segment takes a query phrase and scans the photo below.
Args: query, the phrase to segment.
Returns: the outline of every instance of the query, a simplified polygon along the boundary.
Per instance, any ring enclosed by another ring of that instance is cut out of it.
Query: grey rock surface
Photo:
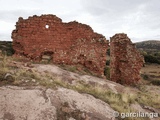
[[[61,88],[55,89],[57,90],[43,88],[41,87],[30,88],[24,87],[8,86],[4,86],[0,88],[0,120],[62,120],[77,119],[79,118],[83,120],[114,120],[113,114],[115,111],[106,103],[87,94],[81,94],[75,91],[69,89]]]

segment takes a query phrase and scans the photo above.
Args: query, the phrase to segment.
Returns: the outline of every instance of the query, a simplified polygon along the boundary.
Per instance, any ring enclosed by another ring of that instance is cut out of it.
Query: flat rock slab
[[[75,91],[69,89],[61,88],[57,88],[56,90],[48,89],[40,87],[30,88],[23,87],[7,86],[3,86],[5,87],[0,87],[0,116],[0,120],[55,120],[60,119],[58,115],[60,110],[64,113],[70,113],[70,115],[68,119],[76,119],[75,116],[72,116],[71,111],[80,111],[79,113],[82,117],[85,120],[112,120],[110,119],[115,120],[113,116],[114,110],[106,103],[87,94],[81,94]],[[67,102],[67,106],[63,106],[65,102],[66,104]]]
[[[76,85],[77,82],[82,81],[86,83],[87,84],[94,86],[98,86],[108,90],[114,91],[112,92],[116,93],[120,92],[118,93],[124,92],[124,86],[120,84],[116,83],[112,81],[101,78],[96,77],[87,75],[79,75],[79,74],[67,71],[60,68],[55,65],[44,65],[34,64],[34,69],[36,70],[42,74],[47,71],[49,74],[53,74],[58,76],[61,80],[66,81],[71,84]]]
[[[1,94],[0,95],[0,119],[3,120],[43,120],[48,120],[55,119],[56,117],[56,109],[50,102],[46,102],[45,98],[43,96],[43,91],[41,90],[36,89],[28,90],[23,88],[13,87],[5,88],[7,87],[1,87],[0,90]]]

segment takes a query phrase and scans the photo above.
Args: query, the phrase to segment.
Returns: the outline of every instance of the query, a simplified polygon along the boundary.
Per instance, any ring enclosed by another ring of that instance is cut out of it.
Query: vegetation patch
[[[3,77],[8,73],[10,73],[14,79],[14,80],[11,85],[24,86],[38,86],[36,85],[44,86],[48,88],[56,89],[58,87],[62,87],[70,89],[77,91],[81,93],[89,94],[95,97],[96,98],[101,100],[107,103],[115,110],[121,113],[133,112],[137,110],[135,110],[131,108],[131,104],[138,103],[143,106],[150,106],[155,108],[160,109],[160,105],[159,103],[160,99],[160,95],[151,93],[150,92],[145,90],[145,86],[144,88],[140,87],[139,89],[140,91],[136,93],[129,93],[131,94],[125,93],[115,93],[113,92],[95,85],[96,86],[93,86],[84,82],[80,82],[75,85],[70,84],[66,81],[61,80],[58,76],[51,74],[47,72],[41,73],[37,72],[34,68],[29,69],[23,68],[14,68],[14,69],[10,66],[10,62],[11,63],[9,58],[3,55],[3,59],[4,60],[0,61],[0,65],[2,69],[0,71],[0,80],[4,81],[2,80],[6,77]],[[72,111],[68,113],[64,112],[60,108],[59,115],[66,115],[68,119],[68,117],[80,114],[82,114],[78,111]],[[6,80],[9,79],[8,77]],[[138,120],[138,118],[135,119]],[[130,118],[125,118],[128,119]]]
[[[150,83],[154,85],[156,85],[160,86],[160,80],[152,80]]]
[[[136,43],[136,46],[144,57],[145,61],[146,62],[151,63],[155,63],[160,64],[160,41],[152,40],[148,41],[145,41]]]
[[[3,54],[8,54],[6,55],[10,56],[14,54],[14,51],[12,47],[12,42],[10,41],[0,41],[0,51],[1,49]]]
[[[109,81],[110,79],[110,67],[106,66],[104,70],[104,74]]]

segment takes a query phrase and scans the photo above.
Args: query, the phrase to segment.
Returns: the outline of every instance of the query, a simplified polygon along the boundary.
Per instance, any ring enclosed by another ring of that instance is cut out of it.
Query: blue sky
[[[90,25],[94,31],[104,35],[108,39],[117,33],[127,33],[133,42],[141,41],[146,40],[160,40],[160,0],[26,0],[28,1],[20,0],[0,0],[0,27],[1,25],[0,34],[0,40],[11,40],[11,33],[14,28],[15,30],[15,25],[19,17],[28,18],[28,16],[38,15],[45,14],[53,14],[61,18],[65,22],[73,21],[75,20],[82,23]]]

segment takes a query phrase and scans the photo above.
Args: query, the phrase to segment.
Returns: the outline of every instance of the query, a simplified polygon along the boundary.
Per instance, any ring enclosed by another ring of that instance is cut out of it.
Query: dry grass
[[[141,70],[141,81],[142,79],[143,84],[150,84],[160,86],[160,65],[158,64],[146,64],[145,67],[144,66]]]
[[[151,75],[160,76],[160,65],[158,64],[146,64],[145,67],[144,66],[141,70],[141,74]]]
[[[148,91],[147,91],[145,87],[139,87],[140,91],[136,94],[136,93],[131,94],[123,93],[119,93],[117,94],[112,91],[107,90],[98,86],[93,86],[89,84],[83,83],[85,82],[80,82],[76,85],[74,85],[74,86],[68,83],[61,80],[58,76],[49,74],[50,73],[44,73],[42,74],[33,69],[29,69],[19,68],[13,69],[8,66],[8,62],[9,62],[8,58],[4,56],[3,60],[0,63],[1,68],[0,73],[2,73],[4,74],[8,72],[11,72],[15,80],[13,83],[13,85],[17,85],[34,86],[39,85],[44,86],[48,88],[56,89],[58,86],[70,89],[77,91],[81,93],[86,93],[91,95],[97,98],[102,100],[107,103],[115,110],[121,113],[133,112],[134,110],[129,106],[133,103],[140,103],[138,104],[149,106],[160,109],[160,105],[159,103],[160,99],[160,95],[156,94],[153,94]],[[136,118],[136,120],[140,120],[143,118]],[[125,118],[128,119],[132,119],[130,118]]]

